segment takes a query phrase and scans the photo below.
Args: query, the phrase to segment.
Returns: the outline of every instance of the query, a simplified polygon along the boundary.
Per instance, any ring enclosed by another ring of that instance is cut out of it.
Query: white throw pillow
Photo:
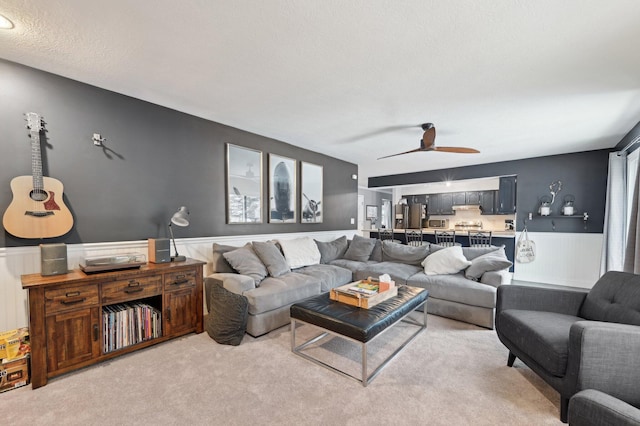
[[[427,256],[422,263],[426,275],[434,275],[453,274],[457,273],[471,265],[471,261],[468,261],[463,254],[462,247],[460,246],[452,246],[437,251]]]
[[[291,269],[296,269],[304,266],[320,264],[321,254],[314,240],[308,236],[290,240],[277,240]]]

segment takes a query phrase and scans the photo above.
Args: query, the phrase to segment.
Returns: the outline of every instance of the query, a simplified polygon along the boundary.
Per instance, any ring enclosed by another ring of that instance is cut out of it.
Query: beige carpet
[[[219,345],[204,333],[171,341],[51,380],[47,386],[34,390],[29,386],[0,394],[0,423],[10,425],[55,425],[132,424],[219,425],[275,424],[280,425],[375,425],[383,424],[480,425],[559,425],[558,395],[518,360],[513,369],[506,366],[507,352],[493,331],[430,315],[428,329],[407,346],[367,387],[312,363],[290,352],[290,333],[288,325],[256,340],[248,335],[238,347]],[[335,338],[310,349],[315,354],[357,374],[358,346]],[[376,363],[412,330],[407,326],[399,326],[384,334],[370,352],[369,362]],[[315,330],[308,326],[297,328],[300,339],[314,335]]]

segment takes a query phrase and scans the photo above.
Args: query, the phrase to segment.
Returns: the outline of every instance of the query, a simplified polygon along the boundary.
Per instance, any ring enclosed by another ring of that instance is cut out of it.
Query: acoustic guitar
[[[70,231],[73,225],[73,217],[63,200],[63,185],[59,180],[48,177],[43,178],[40,141],[40,133],[43,129],[41,117],[36,113],[31,112],[26,114],[31,141],[32,161],[32,176],[21,176],[13,178],[10,184],[13,198],[3,217],[3,225],[6,231],[15,236],[22,238],[49,238],[61,236]]]

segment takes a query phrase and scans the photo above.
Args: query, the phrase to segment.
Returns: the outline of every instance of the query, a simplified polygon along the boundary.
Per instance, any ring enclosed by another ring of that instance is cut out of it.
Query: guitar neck
[[[42,160],[41,156],[40,135],[40,130],[30,130],[32,159],[32,165],[33,187],[36,190],[42,190],[44,187],[43,183]]]

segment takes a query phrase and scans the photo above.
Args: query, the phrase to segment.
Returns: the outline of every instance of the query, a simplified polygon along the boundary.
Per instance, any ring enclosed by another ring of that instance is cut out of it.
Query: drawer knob
[[[142,292],[143,290],[143,288],[139,287],[135,288],[128,288],[123,291],[128,294]]]

